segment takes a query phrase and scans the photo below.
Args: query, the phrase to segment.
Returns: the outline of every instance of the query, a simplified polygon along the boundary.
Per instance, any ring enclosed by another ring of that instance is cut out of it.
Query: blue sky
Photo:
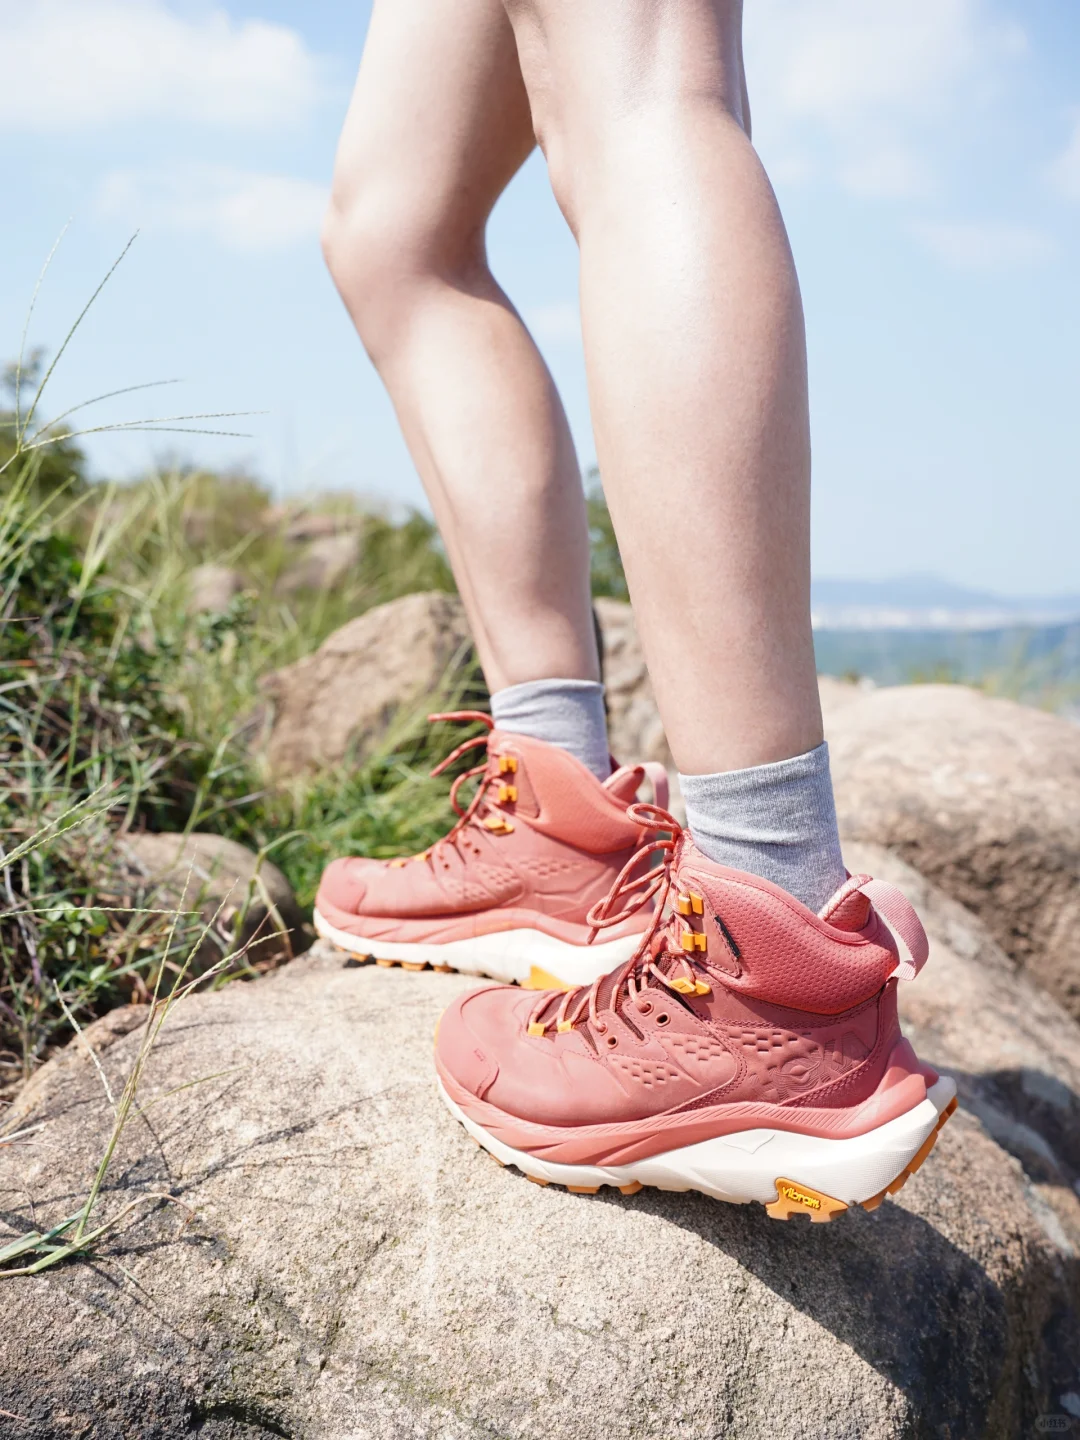
[[[756,140],[782,200],[802,280],[808,321],[815,456],[815,574],[855,578],[923,571],[1011,594],[1080,590],[1080,273],[1080,5],[1055,0],[747,0],[747,57]],[[0,123],[8,137],[8,202],[0,214],[0,357],[14,355],[35,277],[59,230],[73,218],[41,295],[30,341],[52,348],[134,228],[139,238],[69,352],[50,395],[50,413],[117,386],[179,375],[184,384],[102,410],[117,420],[177,411],[254,410],[248,440],[173,440],[177,452],[213,464],[246,462],[280,491],[347,487],[398,502],[423,503],[388,403],[350,328],[321,264],[316,234],[337,137],[371,6],[294,0],[0,0]],[[576,253],[534,155],[497,210],[489,240],[495,270],[534,329],[564,395],[584,464],[593,458],[576,308]],[[89,447],[98,472],[129,475],[163,455],[163,437],[101,438]]]

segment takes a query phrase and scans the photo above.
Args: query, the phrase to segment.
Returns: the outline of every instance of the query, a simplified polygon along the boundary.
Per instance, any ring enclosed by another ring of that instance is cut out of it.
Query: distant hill
[[[814,630],[909,631],[958,631],[1010,629],[1017,626],[1032,627],[1056,626],[1080,620],[1080,594],[1061,596],[1006,596],[956,585],[931,575],[913,575],[873,581],[865,580],[814,579],[811,587]]]
[[[1080,700],[1080,622],[1068,625],[982,629],[816,629],[814,641],[819,671],[826,674],[864,676],[880,684],[907,683],[918,680],[949,680],[980,684],[995,677],[1019,693],[1065,684]]]

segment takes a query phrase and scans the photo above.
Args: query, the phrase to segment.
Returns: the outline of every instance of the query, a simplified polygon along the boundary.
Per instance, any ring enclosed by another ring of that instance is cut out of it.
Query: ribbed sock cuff
[[[561,747],[583,763],[601,780],[607,779],[611,772],[604,701],[604,686],[597,682],[572,679],[548,679],[506,687],[491,694],[491,711],[497,727],[512,733],[527,735]]]
[[[697,847],[714,862],[764,877],[798,898],[817,912],[845,880],[830,772],[828,746],[825,742],[807,753],[778,762],[736,771],[679,777],[689,828]]]

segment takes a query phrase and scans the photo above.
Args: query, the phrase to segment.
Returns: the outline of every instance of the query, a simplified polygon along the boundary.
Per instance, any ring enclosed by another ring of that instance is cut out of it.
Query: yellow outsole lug
[[[849,1208],[846,1203],[817,1190],[779,1176],[775,1181],[777,1192],[777,1200],[765,1203],[766,1213],[773,1219],[787,1221],[794,1215],[808,1214],[812,1223],[827,1223]]]
[[[941,1113],[934,1129],[909,1163],[891,1183],[875,1195],[860,1203],[864,1210],[872,1211],[878,1208],[888,1194],[896,1194],[913,1174],[921,1167],[932,1150],[943,1127],[958,1107],[958,1101],[955,1095]]]
[[[425,961],[409,961],[376,956],[370,953],[362,954],[350,951],[338,944],[333,947],[340,953],[346,956],[354,966],[360,966],[373,961],[379,968],[398,968],[411,972],[420,972],[430,970],[441,973],[454,973],[453,967]]]
[[[570,984],[561,980],[550,972],[536,966],[532,966],[528,977],[521,982],[521,988],[532,990],[546,990],[567,991],[575,987]]]
[[[379,957],[369,953],[359,954],[331,941],[335,949],[357,965],[373,961],[381,968],[399,968],[412,972],[430,971],[446,974],[459,973],[452,966],[434,962],[405,960]],[[560,980],[549,972],[534,966],[525,980],[518,982],[523,989],[565,991],[574,988],[571,984]],[[474,978],[482,978],[482,973],[478,972]]]

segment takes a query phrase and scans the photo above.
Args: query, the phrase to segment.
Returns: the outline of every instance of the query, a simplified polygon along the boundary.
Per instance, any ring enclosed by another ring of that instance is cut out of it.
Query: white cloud
[[[826,174],[854,193],[903,197],[925,193],[934,183],[936,150],[949,117],[965,115],[987,102],[1001,87],[1002,69],[1027,47],[1021,27],[995,18],[983,0],[758,0],[746,12],[750,98],[756,138],[772,170],[790,169],[794,155],[802,169]]]
[[[924,222],[912,226],[916,238],[932,253],[954,268],[987,272],[1018,268],[1038,263],[1052,257],[1057,249],[1051,237],[1036,228],[997,222],[952,222],[940,223]]]
[[[530,308],[523,313],[526,324],[537,341],[558,344],[572,343],[581,344],[581,324],[578,304],[568,301],[561,301]]]
[[[1048,168],[1048,177],[1053,187],[1060,195],[1069,200],[1080,201],[1080,111],[1074,115],[1072,134],[1064,150],[1052,163]]]
[[[221,8],[191,19],[183,17],[160,0],[0,0],[0,122],[9,130],[53,133],[134,121],[167,120],[256,128],[292,124],[310,108],[318,94],[319,64],[293,29],[259,20],[235,21]]]
[[[871,197],[900,199],[926,193],[932,187],[929,167],[911,147],[903,144],[892,144],[852,155],[839,163],[837,173],[841,184],[852,193]]]
[[[168,172],[116,171],[106,177],[98,193],[98,212],[133,226],[166,229],[211,238],[228,249],[245,254],[284,249],[316,237],[329,192],[326,186],[301,178],[216,167],[192,166]]]

